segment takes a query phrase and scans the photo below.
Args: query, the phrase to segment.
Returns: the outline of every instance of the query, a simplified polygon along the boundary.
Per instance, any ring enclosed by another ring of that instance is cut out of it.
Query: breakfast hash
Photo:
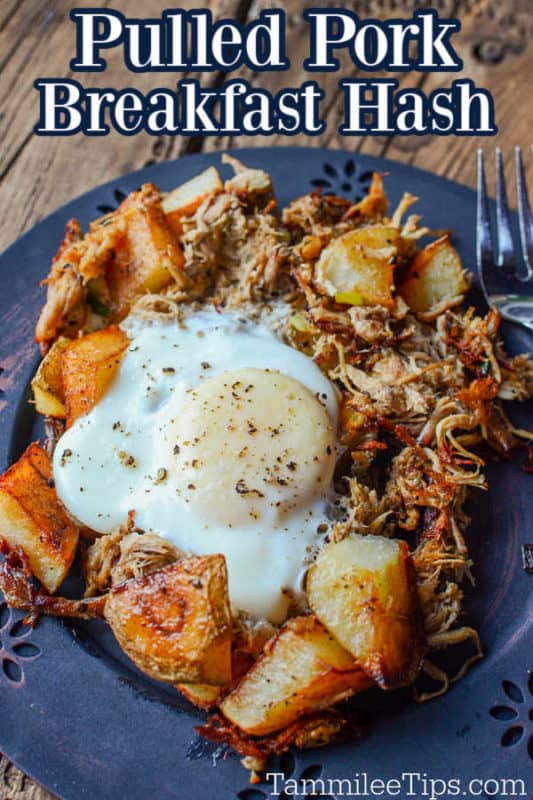
[[[387,691],[411,685],[419,702],[443,694],[482,654],[478,633],[463,619],[463,584],[473,581],[465,504],[472,489],[488,489],[483,470],[488,451],[504,456],[527,449],[533,435],[512,425],[503,403],[533,396],[533,365],[526,355],[511,357],[504,351],[495,308],[482,317],[464,302],[470,279],[447,232],[430,231],[411,209],[418,199],[407,193],[391,212],[380,175],[375,173],[368,193],[358,202],[313,190],[279,210],[269,174],[224,155],[235,174],[224,182],[214,166],[167,194],[146,183],[85,231],[71,218],[45,283],[47,296],[34,332],[43,357],[32,382],[33,403],[44,419],[46,440],[34,443],[0,478],[0,587],[9,606],[24,609],[33,624],[40,614],[106,621],[123,651],[143,673],[173,686],[208,716],[199,733],[234,747],[255,780],[271,753],[326,744],[357,729],[357,716],[346,700],[371,688]],[[86,594],[77,600],[57,595],[80,552]],[[456,644],[469,649],[458,672],[447,674],[438,652]],[[432,688],[421,688],[420,675],[431,680]]]

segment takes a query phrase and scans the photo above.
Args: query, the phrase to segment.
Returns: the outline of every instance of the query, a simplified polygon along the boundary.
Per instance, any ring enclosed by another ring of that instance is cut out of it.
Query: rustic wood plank
[[[386,152],[387,157],[408,161],[414,165],[469,185],[475,186],[475,155],[478,148],[483,148],[489,157],[488,178],[493,186],[493,170],[492,155],[496,146],[502,148],[509,178],[513,177],[514,145],[519,144],[527,150],[533,141],[531,129],[531,89],[528,78],[533,71],[533,3],[521,0],[513,0],[505,3],[482,3],[477,6],[477,11],[464,16],[462,30],[458,37],[458,51],[464,62],[464,70],[459,77],[471,77],[478,86],[489,88],[493,94],[499,131],[497,137],[421,137],[415,142],[395,137]],[[429,92],[449,83],[450,76],[441,73],[428,75],[424,90]],[[533,159],[530,152],[524,152],[528,183],[533,184]],[[514,191],[508,199],[515,205]]]
[[[21,48],[21,52],[17,55],[21,59],[28,58],[31,53],[31,42],[35,37],[30,33],[41,28],[48,12],[48,2],[39,4],[32,0],[26,0],[12,13],[7,15],[0,26],[0,70],[3,70],[15,55],[17,49]],[[12,88],[12,80],[8,85],[2,84],[0,92],[3,99]]]
[[[2,7],[0,9],[0,33],[2,31],[14,14],[20,10],[25,0],[4,0]]]
[[[362,136],[346,137],[338,133],[342,112],[342,94],[337,85],[340,75],[345,78],[362,77],[346,57],[340,54],[341,68],[339,73],[315,73],[315,77],[326,93],[323,106],[327,129],[321,137],[298,136],[224,137],[206,139],[204,150],[222,150],[230,147],[292,145],[324,146],[397,159],[451,178],[471,186],[475,186],[475,152],[480,145],[490,153],[497,144],[504,149],[506,162],[513,162],[513,144],[528,145],[531,141],[531,115],[517,113],[517,109],[527,108],[530,102],[531,89],[524,76],[531,74],[533,59],[533,21],[531,0],[486,0],[473,4],[465,0],[442,0],[437,5],[442,16],[458,14],[462,21],[462,29],[454,38],[454,44],[465,65],[461,73],[418,74],[373,73],[373,77],[391,76],[398,79],[401,88],[417,87],[429,92],[438,87],[449,86],[454,78],[471,77],[479,87],[489,88],[494,95],[499,129],[497,141],[491,137],[432,136],[384,137]],[[308,48],[308,26],[302,21],[302,9],[317,5],[311,0],[301,3],[296,0],[285,2],[290,45],[291,67],[287,72],[254,74],[244,68],[237,75],[274,93],[284,86],[298,86],[310,76],[301,67]],[[400,4],[391,0],[367,3],[351,0],[342,6],[363,15],[362,9],[379,18],[408,15],[414,4],[406,0]],[[249,18],[255,17],[264,8],[272,7],[269,0],[255,0],[250,10]],[[526,156],[527,179],[533,183],[533,159]],[[338,7],[338,3],[326,3],[321,6]]]
[[[0,800],[55,800],[55,797],[49,792],[38,784],[27,777],[7,759],[0,754]]]
[[[69,0],[26,0],[21,9],[26,11],[23,20],[27,33],[21,40],[1,74],[0,89],[0,106],[5,111],[0,123],[0,140],[3,144],[0,156],[0,179],[4,196],[9,198],[9,204],[5,204],[3,222],[0,232],[0,251],[30,226],[63,203],[99,184],[153,162],[178,157],[191,145],[187,137],[154,137],[144,132],[128,139],[113,131],[103,140],[99,137],[86,137],[81,134],[68,137],[40,137],[33,135],[32,130],[36,121],[38,98],[32,87],[35,79],[42,76],[70,76],[69,63],[74,53],[74,26],[67,16],[72,4]],[[194,76],[190,73],[143,73],[131,75],[123,63],[121,50],[110,49],[106,55],[108,66],[106,73],[83,74],[83,82],[86,87],[109,85],[125,87],[133,85],[141,91],[147,91],[155,85],[170,88],[181,78]],[[202,5],[211,9],[215,17],[239,15],[247,5],[240,0],[210,0]],[[121,0],[113,3],[113,7],[135,17],[147,16],[145,0]],[[152,0],[149,13],[157,17],[168,5],[167,0]],[[205,85],[217,80],[217,73],[209,73],[201,77]],[[10,24],[12,37],[22,24],[14,17]],[[188,0],[180,6],[191,9],[203,4]],[[82,0],[77,7],[95,5],[89,0]]]
[[[239,77],[274,93],[287,86],[298,87],[306,80],[315,79],[326,94],[322,104],[322,116],[328,125],[326,131],[318,137],[301,134],[289,137],[279,135],[263,136],[215,137],[206,140],[204,150],[223,150],[230,147],[292,145],[330,147],[364,152],[380,156],[390,140],[384,137],[343,137],[337,132],[342,120],[342,93],[338,85],[339,79],[352,79],[369,75],[357,70],[346,51],[340,50],[335,54],[340,63],[339,71],[309,73],[304,70],[303,63],[308,54],[309,42],[309,26],[303,19],[303,9],[317,6],[315,0],[287,0],[283,7],[286,12],[287,26],[288,53],[291,61],[290,69],[284,72],[255,74],[245,67],[231,76]],[[383,19],[389,16],[401,17],[404,9],[406,17],[415,4],[409,0],[398,3],[394,0],[347,0],[342,7],[360,15]],[[377,78],[389,76],[398,79],[402,87],[420,84],[422,76],[411,73],[396,74],[376,72],[371,75]],[[249,12],[249,19],[256,18],[261,11],[272,7],[270,0],[254,0]],[[441,0],[442,15],[451,14],[457,0]],[[340,5],[332,0],[319,4],[321,8],[330,7],[335,10]]]

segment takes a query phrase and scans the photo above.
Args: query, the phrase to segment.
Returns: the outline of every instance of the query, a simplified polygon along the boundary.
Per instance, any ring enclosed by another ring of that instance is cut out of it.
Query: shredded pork
[[[485,490],[483,447],[507,454],[522,447],[531,434],[513,428],[502,407],[503,400],[533,397],[533,364],[526,355],[506,356],[499,334],[500,316],[492,309],[483,318],[463,305],[464,296],[451,294],[426,312],[414,314],[399,295],[390,309],[382,306],[341,306],[319,289],[314,279],[316,262],[325,246],[338,236],[361,226],[383,221],[399,228],[404,244],[402,255],[407,264],[416,252],[418,239],[430,232],[413,213],[405,218],[416,199],[407,193],[389,218],[381,179],[375,175],[369,195],[354,206],[342,198],[312,193],[297,199],[282,211],[281,222],[260,208],[243,203],[227,184],[224,193],[210,197],[187,223],[183,239],[188,269],[208,272],[211,291],[224,304],[277,299],[291,304],[296,314],[284,329],[287,341],[313,358],[342,392],[340,438],[345,450],[337,476],[344,487],[344,518],[335,525],[331,535],[337,540],[353,532],[405,537],[411,547],[430,652],[468,640],[473,648],[458,676],[450,677],[428,657],[423,670],[438,683],[435,691],[419,694],[421,700],[441,693],[482,654],[478,634],[463,623],[463,580],[474,581],[467,543],[468,517],[463,507],[471,490]]]
[[[317,280],[317,264],[324,249],[336,238],[362,227],[385,223],[397,232],[399,247],[367,251],[369,257],[394,258],[394,281],[397,285],[419,251],[419,239],[431,233],[410,210],[417,198],[406,193],[390,216],[381,177],[375,174],[368,195],[356,203],[314,191],[293,201],[279,215],[270,178],[264,171],[247,168],[226,156],[236,173],[220,190],[211,192],[191,213],[180,220],[181,265],[176,247],[168,270],[174,279],[159,293],[145,293],[137,300],[136,312],[150,318],[161,316],[179,323],[185,310],[213,304],[218,308],[239,306],[249,315],[251,309],[284,309],[283,335],[288,343],[313,359],[339,390],[341,407],[339,439],[342,449],[334,479],[341,503],[329,536],[338,541],[353,532],[403,537],[409,545],[415,567],[429,653],[423,669],[437,684],[434,691],[419,694],[420,700],[443,693],[482,654],[478,634],[463,621],[463,582],[474,578],[468,550],[468,518],[464,505],[471,491],[486,490],[485,453],[489,448],[507,456],[529,445],[533,435],[512,425],[503,408],[504,400],[527,400],[533,396],[533,364],[526,355],[507,356],[500,338],[500,315],[493,309],[482,317],[464,305],[464,294],[453,291],[416,314],[396,292],[389,306],[340,301]],[[48,298],[38,325],[37,338],[46,347],[61,332],[71,336],[86,330],[88,284],[101,278],[128,230],[124,218],[124,207],[95,224],[84,238],[76,222],[71,221],[48,280]],[[85,566],[88,597],[101,594],[117,583],[159,568],[180,557],[176,549],[153,534],[136,533],[130,524],[126,529],[99,539],[87,551]],[[222,719],[213,719],[203,732],[215,740],[230,741],[244,756],[261,760],[267,752],[304,736],[306,745],[340,723],[335,712],[290,729],[266,744],[248,740]],[[29,594],[23,560],[11,563],[17,580],[10,586],[7,566],[0,575],[0,583],[10,603],[19,587],[23,604],[47,605],[34,592]],[[466,641],[472,648],[458,675],[450,677],[433,660],[432,653]],[[272,633],[271,626],[254,632],[248,620],[235,621],[239,641],[255,655]],[[136,197],[151,208],[153,223],[164,229],[158,193],[149,185]]]

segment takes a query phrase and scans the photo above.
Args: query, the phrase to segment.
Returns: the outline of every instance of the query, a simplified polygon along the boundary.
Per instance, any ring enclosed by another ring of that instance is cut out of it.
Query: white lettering
[[[101,11],[96,12],[88,10],[79,9],[71,12],[71,17],[76,22],[77,30],[77,59],[70,62],[73,70],[87,70],[104,69],[106,65],[104,60],[98,58],[99,49],[113,46],[121,41],[123,32],[123,25],[122,16],[112,11],[105,12]]]
[[[82,117],[80,111],[76,106],[80,99],[81,93],[79,87],[69,82],[57,82],[51,83],[43,81],[37,81],[35,85],[40,92],[41,98],[41,123],[36,129],[36,133],[41,134],[64,132],[68,133],[77,130],[80,126]]]

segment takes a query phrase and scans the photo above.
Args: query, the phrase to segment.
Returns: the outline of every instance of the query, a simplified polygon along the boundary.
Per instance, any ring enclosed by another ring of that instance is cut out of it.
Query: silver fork
[[[533,331],[533,221],[529,202],[520,147],[515,147],[517,208],[519,217],[520,247],[523,265],[520,265],[512,235],[501,149],[496,148],[496,228],[497,254],[494,250],[486,186],[483,151],[478,149],[477,168],[477,208],[476,229],[477,263],[483,292],[489,306],[496,306],[505,319],[518,323]]]

